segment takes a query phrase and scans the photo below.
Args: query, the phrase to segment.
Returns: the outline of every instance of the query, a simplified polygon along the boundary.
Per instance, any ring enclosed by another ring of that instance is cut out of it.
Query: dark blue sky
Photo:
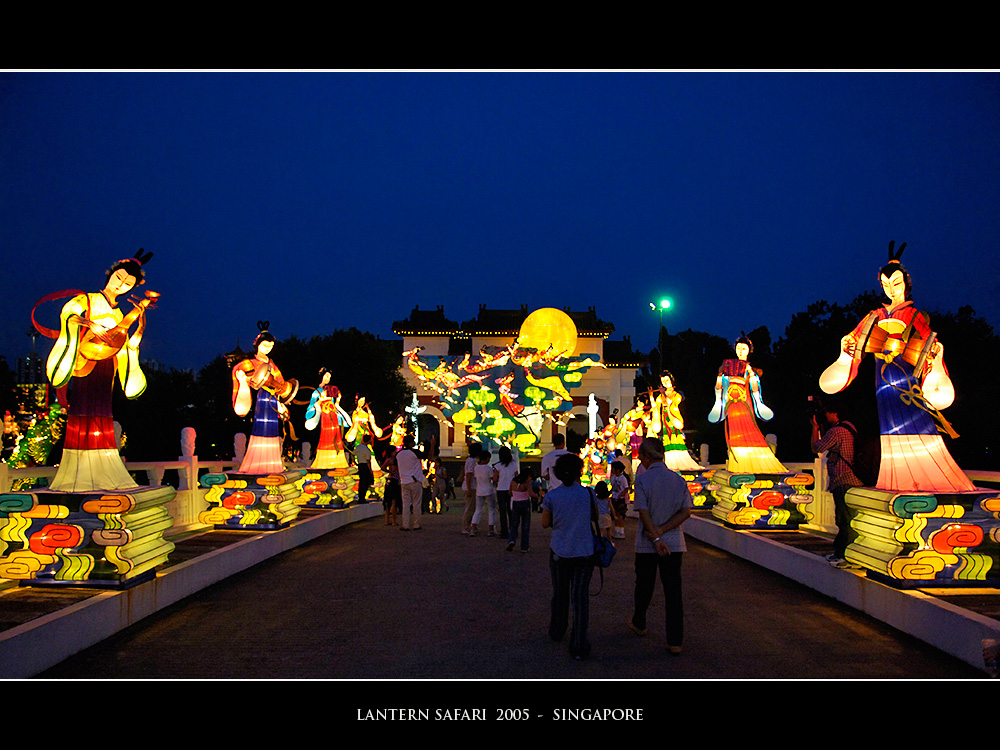
[[[664,322],[672,332],[692,327],[730,338],[765,324],[778,339],[792,315],[819,299],[845,303],[874,285],[889,240],[904,241],[918,306],[948,311],[967,303],[1000,330],[997,248],[1000,242],[1000,77],[997,73],[673,72],[233,72],[13,72],[0,73],[0,245],[5,269],[0,297],[0,352],[12,361],[28,351],[29,311],[39,296],[65,288],[100,289],[108,265],[142,247],[154,252],[146,287],[162,293],[161,305],[150,313],[143,354],[171,366],[199,368],[216,355],[253,340],[257,319],[269,319],[274,335],[307,337],[352,325],[390,339],[392,321],[438,303],[457,322],[474,317],[481,302],[491,307],[592,307],[644,351],[656,343],[657,319],[647,303],[667,293],[676,301]],[[51,302],[41,314],[53,326],[60,306]]]

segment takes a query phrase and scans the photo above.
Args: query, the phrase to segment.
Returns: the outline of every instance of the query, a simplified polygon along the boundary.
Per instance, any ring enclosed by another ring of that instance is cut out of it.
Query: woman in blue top
[[[593,571],[592,499],[590,490],[579,483],[583,468],[583,460],[575,454],[566,454],[558,457],[553,472],[563,485],[546,492],[542,505],[542,527],[552,529],[550,544],[550,566],[553,588],[549,634],[554,641],[561,641],[568,626],[568,613],[570,602],[573,608],[573,621],[569,647],[571,655],[578,660],[587,657],[591,648],[588,638],[589,602],[589,586]]]

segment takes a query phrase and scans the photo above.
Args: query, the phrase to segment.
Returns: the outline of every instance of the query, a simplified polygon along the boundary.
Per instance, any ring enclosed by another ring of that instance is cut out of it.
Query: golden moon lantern
[[[575,353],[577,344],[577,329],[571,317],[563,311],[553,308],[542,308],[530,313],[521,325],[517,345],[544,351],[549,347],[562,356],[569,357]]]

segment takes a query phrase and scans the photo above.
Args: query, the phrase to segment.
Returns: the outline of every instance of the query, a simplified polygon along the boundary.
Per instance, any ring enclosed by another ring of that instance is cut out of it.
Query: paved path
[[[683,656],[674,659],[664,651],[662,591],[657,590],[649,616],[650,635],[640,640],[622,624],[631,607],[634,519],[630,519],[617,558],[605,575],[603,590],[591,599],[592,657],[580,663],[571,659],[564,643],[552,643],[546,635],[550,589],[547,555],[549,533],[533,515],[531,553],[505,552],[502,540],[459,534],[460,512],[454,504],[450,512],[424,517],[424,530],[403,532],[377,517],[333,532],[205,589],[39,675],[43,679],[97,678],[258,679],[584,679],[588,680],[707,679],[986,679],[985,673],[874,620],[767,570],[690,539],[684,562],[686,633]]]

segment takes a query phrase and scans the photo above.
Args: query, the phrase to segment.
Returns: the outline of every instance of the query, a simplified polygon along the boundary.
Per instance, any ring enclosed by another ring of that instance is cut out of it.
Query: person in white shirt
[[[500,536],[506,539],[509,533],[509,522],[511,498],[510,484],[519,468],[509,447],[503,445],[498,452],[499,461],[493,464],[493,470],[492,480],[496,490],[496,496],[500,522]]]
[[[475,508],[475,486],[476,482],[474,470],[482,447],[479,443],[470,443],[468,447],[469,455],[466,459],[460,481],[463,488],[465,504],[462,521],[462,535],[470,535],[471,529],[471,521]]]
[[[485,447],[480,454],[474,470],[476,482],[475,492],[476,496],[476,508],[472,519],[469,536],[475,536],[478,532],[478,524],[483,512],[484,506],[488,506],[488,518],[489,528],[487,536],[495,537],[496,499],[492,482],[493,468],[490,464],[491,454]]]
[[[423,484],[425,480],[420,457],[414,449],[414,436],[407,434],[403,440],[403,446],[396,455],[402,500],[402,515],[401,530],[411,530],[411,504],[412,506],[412,528],[418,530],[422,528],[420,524],[422,494]]]
[[[542,478],[548,482],[548,490],[550,491],[555,488],[561,486],[562,482],[558,479],[553,471],[556,462],[559,456],[569,453],[565,448],[565,436],[560,433],[556,433],[553,437],[552,441],[554,446],[553,450],[546,454],[542,460],[540,470]]]

